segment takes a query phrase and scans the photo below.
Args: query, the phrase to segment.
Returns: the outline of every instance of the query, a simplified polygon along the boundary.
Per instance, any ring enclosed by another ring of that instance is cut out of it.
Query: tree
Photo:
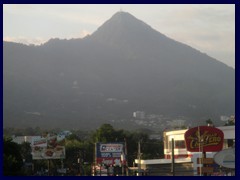
[[[96,131],[93,135],[94,142],[101,142],[105,143],[110,142],[122,142],[126,141],[127,147],[127,155],[128,163],[130,166],[133,162],[138,156],[137,157],[138,147],[138,142],[141,141],[141,151],[144,155],[142,157],[146,159],[159,158],[163,156],[163,142],[158,140],[150,140],[149,137],[148,132],[144,130],[145,131],[142,130],[134,132],[130,132],[122,130],[116,130],[109,124],[103,124],[100,128],[96,130]]]
[[[26,162],[31,162],[32,161],[32,157],[31,152],[31,150],[32,152],[31,147],[29,142],[23,142],[20,146],[20,150],[23,160],[24,158]]]
[[[80,166],[82,171],[83,170],[84,170],[84,175],[91,175],[91,165],[93,161],[94,147],[94,143],[90,140],[86,140],[84,141],[79,138],[76,134],[72,134],[66,138],[65,144],[66,150],[66,156],[65,163],[68,168],[69,166],[70,171],[70,175],[74,175],[78,174],[80,169],[79,170]],[[84,165],[84,162],[88,162],[88,165]],[[81,172],[82,174],[83,172],[81,171]]]
[[[209,120],[206,120],[206,124],[209,125],[213,125],[213,121],[211,119],[207,119]]]
[[[96,142],[104,142],[102,143],[111,142],[115,142],[117,140],[116,133],[112,125],[108,124],[104,124],[98,129],[97,129],[93,136],[93,138],[95,141]]]
[[[31,154],[32,150],[29,142],[22,142],[24,143],[20,144],[20,152],[23,159],[23,162],[27,164],[32,163],[32,156]],[[32,166],[30,165],[25,167],[24,168],[24,174],[27,175],[31,175],[32,173]]]
[[[225,124],[225,126],[234,126],[235,124],[235,116],[231,116]]]
[[[22,175],[21,169],[23,164],[23,160],[22,159],[20,146],[16,143],[12,142],[12,139],[8,138],[4,138],[3,143],[3,173],[5,176],[18,175]]]

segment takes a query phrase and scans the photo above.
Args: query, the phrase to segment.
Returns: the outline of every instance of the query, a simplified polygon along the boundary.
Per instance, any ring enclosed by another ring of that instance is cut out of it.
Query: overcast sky
[[[226,4],[220,5],[212,4],[202,5],[188,5],[182,4],[178,5],[168,4],[155,4],[151,5],[143,4],[113,4],[109,5],[105,4],[92,5],[94,4],[85,5],[81,4],[71,5],[53,5],[49,4],[43,5],[31,4],[7,5],[3,5],[3,39],[6,41],[20,42],[26,44],[40,44],[45,42],[52,38],[68,39],[75,38],[80,38],[92,33],[115,13],[121,10],[131,13],[132,15],[148,24],[153,28],[171,38],[191,46],[228,65],[235,68],[235,5]]]

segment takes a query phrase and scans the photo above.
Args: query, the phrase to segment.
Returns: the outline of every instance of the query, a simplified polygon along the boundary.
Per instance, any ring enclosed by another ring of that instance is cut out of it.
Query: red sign
[[[217,152],[222,150],[223,146],[224,135],[222,131],[220,129],[212,127],[206,126],[200,126],[198,127],[192,128],[185,132],[185,140],[187,148],[188,151],[193,152]]]

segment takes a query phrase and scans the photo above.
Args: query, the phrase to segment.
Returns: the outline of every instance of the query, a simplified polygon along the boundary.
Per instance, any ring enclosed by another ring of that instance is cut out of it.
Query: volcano
[[[176,41],[155,30],[150,26],[126,12],[117,12],[92,34],[80,39],[63,40],[59,39],[51,39],[47,42],[39,46],[31,46],[10,42],[3,42],[3,127],[30,127],[77,128],[94,128],[103,123],[110,122],[117,125],[122,122],[122,127],[127,128],[132,120],[133,111],[143,111],[147,114],[162,117],[161,124],[166,125],[166,119],[182,119],[192,123],[204,123],[208,119],[212,119],[216,125],[221,123],[220,116],[229,116],[235,114],[235,70],[213,58],[185,44]]]

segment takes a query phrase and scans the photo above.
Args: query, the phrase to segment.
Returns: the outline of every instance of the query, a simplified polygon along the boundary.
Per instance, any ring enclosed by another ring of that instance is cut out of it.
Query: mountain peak
[[[111,19],[113,20],[114,19],[118,19],[123,20],[123,18],[132,18],[136,19],[134,16],[127,12],[121,11],[116,12],[114,15],[113,15]]]
[[[134,16],[131,14],[127,12],[120,11],[116,13],[107,21],[110,22],[115,23],[115,25],[117,24],[130,27],[137,26],[142,28],[145,27],[145,28],[148,27],[148,28],[151,27],[144,22],[138,19]]]
[[[136,43],[140,43],[135,41],[136,39],[137,41],[142,38],[146,39],[146,38],[150,37],[147,35],[152,34],[157,32],[157,31],[153,29],[148,25],[144,22],[138,19],[129,13],[127,12],[120,11],[116,13],[93,33],[90,38],[96,41],[103,42],[110,44],[121,44],[121,42],[125,42],[122,44],[125,44],[129,39],[133,39]],[[158,34],[162,34],[160,33],[158,32]]]

